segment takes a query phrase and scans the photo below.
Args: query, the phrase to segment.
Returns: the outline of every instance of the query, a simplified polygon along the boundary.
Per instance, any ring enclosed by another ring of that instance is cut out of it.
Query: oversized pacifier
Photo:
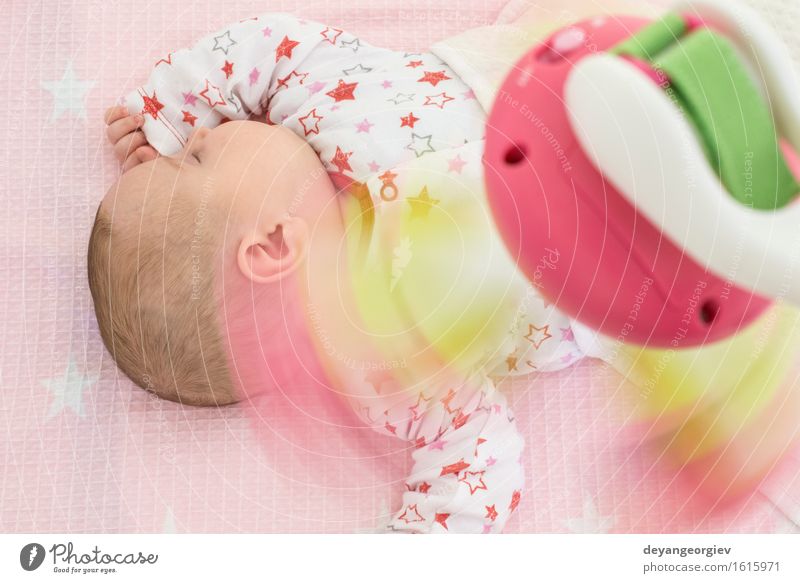
[[[670,460],[699,479],[700,489],[718,499],[752,490],[797,437],[799,409],[796,362],[800,349],[800,211],[794,201],[799,192],[800,88],[787,51],[755,12],[728,0],[697,0],[682,3],[658,22],[626,17],[593,18],[559,30],[517,62],[502,84],[489,117],[484,165],[490,207],[507,247],[523,272],[550,302],[604,336],[613,349],[606,359],[636,387],[630,417],[641,439],[661,440]],[[559,256],[558,264],[542,259]]]
[[[521,268],[547,298],[576,319],[618,341],[654,347],[686,348],[729,337],[755,321],[773,298],[783,297],[800,304],[800,207],[789,204],[800,190],[790,166],[798,161],[794,151],[800,143],[800,90],[787,52],[756,14],[729,1],[703,0],[681,4],[657,23],[630,17],[593,18],[560,30],[522,58],[511,70],[499,92],[489,118],[484,163],[491,208],[507,246]],[[545,269],[542,257],[557,250],[560,264]]]

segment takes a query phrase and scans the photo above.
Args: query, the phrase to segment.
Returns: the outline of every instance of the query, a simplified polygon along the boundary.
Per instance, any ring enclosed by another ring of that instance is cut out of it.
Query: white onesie
[[[158,61],[147,83],[125,98],[129,111],[145,114],[144,131],[150,144],[164,156],[178,152],[196,127],[214,127],[224,121],[266,116],[267,122],[286,126],[307,141],[329,171],[366,185],[377,213],[386,205],[404,205],[424,219],[425,207],[439,201],[431,193],[405,189],[400,168],[406,163],[429,155],[443,174],[480,176],[486,114],[470,89],[446,64],[432,53],[405,53],[374,47],[339,29],[281,14],[268,14],[231,25],[199,41],[193,48],[170,53]],[[354,410],[377,430],[409,441],[415,445],[413,471],[406,482],[403,504],[388,527],[394,531],[499,533],[520,501],[523,485],[521,458],[523,443],[503,396],[495,389],[492,378],[565,368],[586,355],[574,337],[582,331],[530,288],[504,344],[460,387],[439,386],[408,395],[381,396],[381,371],[366,372],[363,385],[353,389]]]

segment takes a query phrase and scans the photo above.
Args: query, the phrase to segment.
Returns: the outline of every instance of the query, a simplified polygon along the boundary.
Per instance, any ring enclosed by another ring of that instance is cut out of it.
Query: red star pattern
[[[183,117],[182,121],[187,123],[194,127],[195,123],[195,122],[198,118],[191,113],[192,112],[184,111],[182,109]]]
[[[310,134],[319,134],[319,122],[325,117],[317,115],[315,107],[308,114],[298,119],[304,130],[304,136],[308,136]],[[307,125],[305,121],[310,120]]]
[[[485,506],[487,513],[486,512],[485,518],[487,518],[494,522],[496,519],[498,515],[498,513],[495,508],[494,504],[490,506]]]
[[[430,491],[431,486],[428,482],[422,482],[417,489],[420,493],[426,494]]]
[[[148,95],[143,96],[144,106],[142,110],[142,114],[148,113],[154,118],[152,119],[157,119],[160,110],[164,108],[164,105],[159,102],[157,98],[155,91],[152,97],[146,96]]]
[[[446,75],[444,71],[433,72],[425,71],[422,78],[418,79],[419,83],[429,82],[432,86],[436,86],[440,81],[452,79]]]
[[[446,396],[440,400],[444,406],[446,411],[450,414],[454,413],[456,410],[451,409],[450,405],[453,399],[456,395],[455,391],[451,387],[448,391]]]
[[[339,146],[337,146],[335,154],[333,158],[331,159],[331,163],[338,168],[339,172],[343,172],[346,170],[352,171],[352,168],[348,162],[349,158],[352,154],[352,152],[343,152]]]
[[[403,520],[406,524],[418,522],[424,522],[424,517],[419,513],[417,508],[417,504],[407,505],[404,511],[398,518],[398,520]]]
[[[338,38],[343,32],[342,30],[334,28],[326,27],[325,30],[320,32],[320,33],[324,40],[335,46],[335,43]]]
[[[435,522],[441,525],[445,530],[449,530],[446,522],[450,515],[449,513],[435,513]]]
[[[386,421],[384,426],[387,431],[393,434],[396,434],[396,427],[392,425],[387,421]]]
[[[476,444],[474,455],[477,456],[478,452],[478,448],[481,444],[486,442],[486,439],[479,437]]]
[[[406,67],[415,68],[423,65],[423,61],[419,60],[420,61],[410,61],[406,66]]]
[[[171,65],[171,59],[172,53],[169,53],[167,57],[163,58],[156,62],[155,67],[157,67],[162,64]]]
[[[426,445],[426,441],[424,436],[421,436],[416,439],[415,443],[415,447],[418,449],[423,447]]]
[[[222,68],[221,66],[221,70],[225,73],[226,79],[230,78],[230,77],[233,73],[233,63],[231,63],[226,60]]]
[[[454,429],[458,429],[464,425],[467,421],[469,419],[469,415],[464,415],[460,410],[453,420],[452,424]]]
[[[441,471],[440,476],[443,476],[451,474],[458,474],[470,466],[470,464],[465,462],[463,458],[457,462],[442,467]]]
[[[549,332],[549,324],[539,328],[529,323],[529,332],[523,337],[533,345],[537,351],[545,341],[553,337]]]
[[[449,96],[445,92],[436,95],[426,96],[426,99],[423,105],[432,105],[438,107],[439,109],[443,109],[445,104],[450,101],[454,100],[454,98]]]
[[[293,71],[281,79],[278,80],[278,86],[281,87],[288,88],[290,81],[294,78],[299,79],[298,84],[302,85],[307,77],[309,73],[300,73]]]
[[[421,418],[420,409],[424,409],[426,405],[424,404],[431,400],[430,396],[425,398],[424,393],[420,392],[418,396],[418,399],[415,405],[409,406],[412,416],[412,420],[415,421]],[[424,436],[423,441],[424,443]]]
[[[478,490],[488,490],[483,480],[485,470],[475,472],[465,471],[458,481],[464,483],[469,487],[471,496]]]
[[[356,82],[350,83],[346,83],[340,78],[336,88],[325,94],[334,99],[336,103],[346,100],[355,100],[354,91],[358,83]]]
[[[413,129],[416,122],[420,120],[414,116],[413,112],[410,112],[408,116],[401,117],[401,127],[409,127]]]
[[[275,62],[278,62],[281,58],[285,57],[291,59],[293,49],[301,43],[290,39],[285,35],[283,39],[276,49]]]
[[[509,507],[510,511],[514,511],[517,507],[520,501],[521,496],[521,492],[519,491],[514,491],[511,500]]]
[[[210,83],[208,79],[206,79],[206,85],[203,91],[200,92],[200,96],[207,101],[208,105],[211,107],[218,105],[223,105],[226,103],[219,88]],[[215,92],[214,100],[213,102],[209,94],[211,92]]]

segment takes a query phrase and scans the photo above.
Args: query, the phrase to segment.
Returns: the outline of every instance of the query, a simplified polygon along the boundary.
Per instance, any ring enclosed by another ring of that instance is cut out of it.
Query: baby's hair
[[[185,404],[207,406],[231,404],[237,400],[229,372],[227,353],[220,331],[215,288],[214,266],[218,251],[220,229],[217,225],[206,224],[201,236],[197,236],[196,221],[198,209],[189,197],[174,196],[160,217],[140,227],[139,216],[126,222],[113,219],[102,205],[98,210],[91,233],[88,251],[88,279],[102,340],[119,368],[137,385],[163,398]],[[214,213],[208,213],[206,223],[212,223]]]

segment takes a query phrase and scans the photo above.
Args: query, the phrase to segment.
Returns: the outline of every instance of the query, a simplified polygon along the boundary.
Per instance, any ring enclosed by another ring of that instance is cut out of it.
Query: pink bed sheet
[[[99,339],[85,277],[85,248],[96,205],[119,170],[104,140],[101,112],[142,79],[156,59],[227,22],[269,11],[288,11],[351,30],[372,43],[417,50],[460,30],[494,22],[504,0],[478,0],[451,2],[368,0],[302,2],[294,0],[182,0],[115,3],[101,0],[7,0],[0,12],[0,28],[7,57],[0,65],[0,94],[6,111],[0,123],[0,207],[0,383],[0,532],[368,532],[378,528],[398,502],[409,457],[404,444],[349,429],[348,415],[303,387],[286,387],[286,394],[270,396],[269,414],[254,432],[247,407],[201,410],[150,399],[118,373]],[[632,442],[619,428],[625,414],[625,390],[614,374],[587,362],[561,374],[547,375],[508,388],[528,445],[525,456],[528,480],[522,502],[508,532],[797,532],[800,518],[798,457],[790,456],[783,469],[758,491],[734,507],[712,509],[698,501],[650,447]]]

